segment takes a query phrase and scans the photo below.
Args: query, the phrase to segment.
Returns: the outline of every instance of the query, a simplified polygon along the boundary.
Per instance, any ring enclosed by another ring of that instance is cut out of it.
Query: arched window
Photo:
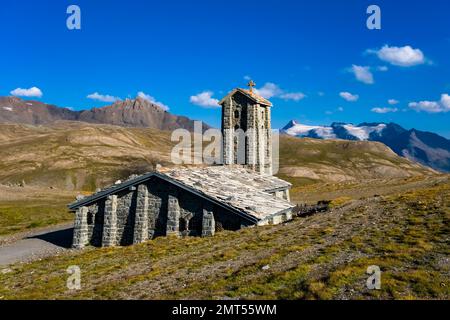
[[[240,113],[239,110],[235,110],[234,112],[234,116],[235,118],[239,118],[240,117]]]

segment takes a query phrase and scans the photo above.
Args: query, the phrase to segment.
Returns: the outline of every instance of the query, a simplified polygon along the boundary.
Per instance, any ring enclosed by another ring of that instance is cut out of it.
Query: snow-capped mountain
[[[306,137],[320,139],[335,139],[376,141],[384,143],[399,155],[428,166],[440,171],[450,172],[450,140],[433,133],[420,131],[415,129],[407,130],[394,123],[364,123],[356,125],[345,123],[333,123],[329,126],[318,126],[304,125],[292,120],[281,131],[285,134],[298,137]]]
[[[383,123],[375,124],[361,124],[356,126],[352,124],[340,123],[332,123],[331,126],[313,126],[300,124],[293,120],[292,119],[282,130],[282,132],[292,136],[317,138],[324,139],[334,139],[357,140],[369,140],[375,136],[381,136],[384,129],[386,129],[387,125]]]

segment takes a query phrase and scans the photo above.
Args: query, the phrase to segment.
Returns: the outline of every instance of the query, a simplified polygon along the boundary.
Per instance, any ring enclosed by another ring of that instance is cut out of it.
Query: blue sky
[[[213,104],[234,87],[244,87],[249,76],[257,83],[257,88],[273,102],[273,127],[283,127],[291,118],[306,124],[329,124],[334,121],[358,123],[363,122],[395,122],[407,127],[436,132],[450,138],[450,68],[450,1],[366,1],[362,0],[328,1],[213,0],[173,1],[109,1],[105,0],[39,1],[2,1],[0,16],[1,60],[0,95],[35,95],[27,98],[79,109],[103,106],[110,103],[88,98],[108,95],[122,99],[144,93],[159,103],[169,107],[171,112],[203,120],[214,126],[220,126],[220,109]],[[381,30],[369,30],[366,26],[366,8],[375,3],[381,8]],[[81,8],[81,30],[68,30],[66,9],[73,3]],[[18,90],[35,87],[39,90]]]

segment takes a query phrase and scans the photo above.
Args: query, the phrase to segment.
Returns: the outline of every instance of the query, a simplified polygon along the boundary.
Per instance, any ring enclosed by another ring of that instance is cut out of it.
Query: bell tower
[[[222,127],[223,143],[222,147],[223,157],[223,163],[226,165],[241,165],[260,173],[272,175],[272,143],[271,120],[271,102],[258,95],[253,88],[256,84],[251,79],[248,85],[249,89],[237,88],[233,90],[218,103],[222,106]]]

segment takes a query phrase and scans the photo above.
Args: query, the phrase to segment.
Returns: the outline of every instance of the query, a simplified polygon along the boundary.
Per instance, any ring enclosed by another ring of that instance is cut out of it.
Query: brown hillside
[[[31,126],[11,124],[0,125],[0,184],[17,184],[23,181],[28,185],[55,187],[71,190],[86,190],[91,191],[120,179],[126,178],[133,173],[141,173],[151,170],[156,163],[170,166],[170,152],[174,143],[170,141],[170,131],[161,131],[153,129],[133,128],[62,121],[48,126]],[[370,142],[352,142],[348,141],[303,139],[282,136],[280,146],[280,175],[301,185],[313,182],[343,182],[373,179],[405,178],[424,175],[432,175],[433,171],[411,162],[394,154],[390,149],[380,143]]]

